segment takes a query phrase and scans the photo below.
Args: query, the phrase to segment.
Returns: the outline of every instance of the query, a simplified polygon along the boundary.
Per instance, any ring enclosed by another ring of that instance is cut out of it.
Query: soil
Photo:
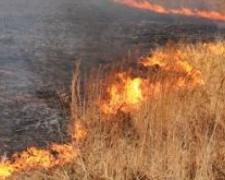
[[[69,90],[73,67],[75,61],[81,59],[82,61],[82,71],[85,75],[90,68],[94,68],[102,64],[108,64],[120,59],[129,52],[133,55],[139,50],[140,54],[146,54],[150,48],[154,48],[161,45],[165,45],[168,40],[178,41],[182,40],[191,42],[208,41],[213,41],[221,39],[225,39],[225,24],[202,19],[178,16],[159,15],[154,13],[146,12],[126,7],[108,0],[89,0],[85,1],[71,0],[36,0],[30,1],[24,0],[0,1],[0,120],[0,155],[6,155],[16,151],[22,150],[29,146],[44,146],[52,142],[64,142],[69,140],[67,133],[67,126],[69,119],[69,114],[62,103],[60,97],[69,95]]]

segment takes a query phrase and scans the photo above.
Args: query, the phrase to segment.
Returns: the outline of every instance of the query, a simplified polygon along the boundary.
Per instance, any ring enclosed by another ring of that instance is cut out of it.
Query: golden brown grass
[[[72,87],[72,101],[71,105],[72,128],[76,121],[82,122],[87,130],[88,136],[76,145],[81,151],[81,155],[75,160],[73,164],[48,171],[36,170],[22,174],[14,179],[33,180],[139,180],[154,180],[158,179],[177,180],[192,180],[225,179],[225,83],[225,45],[222,41],[211,45],[178,43],[179,50],[183,52],[183,58],[202,71],[202,76],[206,84],[193,90],[183,89],[179,92],[171,91],[161,95],[156,98],[150,98],[147,102],[143,103],[137,111],[133,111],[129,113],[123,113],[119,112],[115,115],[104,115],[99,108],[97,103],[102,97],[103,91],[105,87],[103,83],[107,74],[110,75],[114,74],[116,65],[112,67],[110,73],[105,73],[104,68],[92,72],[90,77],[85,84],[85,94],[80,88],[78,68],[76,68]]]

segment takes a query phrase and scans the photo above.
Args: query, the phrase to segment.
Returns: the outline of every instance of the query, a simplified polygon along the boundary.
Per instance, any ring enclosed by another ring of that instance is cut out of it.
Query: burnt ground
[[[69,94],[69,89],[72,71],[75,60],[81,59],[84,73],[88,72],[88,69],[96,67],[100,64],[109,64],[122,58],[128,51],[133,52],[138,49],[143,54],[147,53],[149,49],[160,45],[164,45],[169,40],[178,41],[182,40],[194,42],[199,41],[213,41],[225,38],[225,24],[208,21],[196,18],[190,18],[179,16],[171,16],[159,15],[154,13],[144,12],[115,4],[108,0],[89,0],[81,2],[77,0],[36,0],[32,1],[22,0],[0,1],[0,118],[0,155],[8,154],[16,150],[22,150],[29,146],[44,146],[51,142],[63,142],[69,140],[66,132],[69,115],[61,103],[60,99],[60,95],[65,94]]]

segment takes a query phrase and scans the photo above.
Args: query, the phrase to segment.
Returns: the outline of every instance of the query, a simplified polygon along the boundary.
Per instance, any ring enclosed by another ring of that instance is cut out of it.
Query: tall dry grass
[[[72,85],[71,122],[72,130],[77,121],[82,122],[88,134],[85,139],[76,143],[76,145],[81,151],[81,155],[75,160],[73,164],[48,171],[39,171],[26,172],[15,179],[54,180],[142,180],[164,179],[171,180],[198,180],[225,179],[225,66],[225,42],[215,42],[209,46],[201,43],[195,44],[190,44],[180,43],[176,45],[183,54],[182,58],[201,70],[205,85],[191,89],[183,89],[179,91],[172,91],[162,94],[156,98],[152,98],[140,105],[139,109],[128,113],[119,112],[113,115],[106,115],[102,113],[98,106],[98,102],[105,98],[104,91],[107,85],[105,80],[109,81],[115,77],[114,74],[119,69],[125,69],[127,62],[124,63],[124,67],[114,64],[109,67],[102,67],[97,70],[92,72],[83,89],[80,85],[79,64],[77,64]],[[168,46],[161,49],[169,52]]]

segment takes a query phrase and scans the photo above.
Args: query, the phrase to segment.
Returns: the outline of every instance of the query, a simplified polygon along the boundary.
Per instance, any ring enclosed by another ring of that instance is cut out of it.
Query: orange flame
[[[156,50],[151,57],[146,57],[139,60],[139,65],[146,67],[148,71],[153,71],[153,73],[148,75],[148,72],[144,72],[147,77],[132,77],[129,73],[125,72],[121,72],[116,74],[117,81],[110,85],[107,89],[108,99],[100,103],[100,107],[105,114],[114,114],[120,111],[125,112],[129,112],[140,107],[140,104],[145,101],[150,97],[156,97],[164,90],[172,90],[183,87],[190,88],[205,84],[201,78],[201,72],[193,67],[186,61],[182,60],[182,53],[177,50],[169,55],[160,50]],[[134,68],[132,71],[136,71]]]
[[[215,11],[211,11],[192,9],[187,8],[177,9],[168,9],[162,6],[163,5],[153,4],[149,1],[145,0],[141,1],[133,0],[114,0],[114,2],[120,3],[128,6],[131,7],[140,9],[154,12],[162,14],[173,14],[182,15],[199,17],[207,19],[221,21],[225,22],[225,15]]]
[[[204,46],[209,52],[214,54],[215,55],[221,55],[225,54],[225,45],[223,43],[219,42],[218,43],[214,44],[216,43],[205,43]]]
[[[13,174],[14,169],[13,165],[7,160],[2,160],[2,162],[0,164],[0,179],[3,179],[8,177],[11,176],[12,172]]]
[[[132,79],[127,73],[123,72],[124,73],[119,73],[117,74],[118,82],[110,86],[107,90],[108,92],[110,97],[110,101],[106,103],[101,103],[102,108],[105,113],[112,113],[119,109],[122,111],[126,111],[131,108],[133,107],[134,108],[136,104],[144,100],[144,95],[142,90],[144,85],[144,81],[140,78],[136,78]]]
[[[46,169],[55,167],[55,166],[67,164],[72,162],[75,157],[79,155],[79,151],[71,144],[62,144],[64,145],[57,144],[53,144],[48,148],[50,149],[46,150],[39,149],[35,147],[30,147],[25,151],[20,154],[16,153],[13,155],[11,160],[7,159],[0,161],[0,179],[4,179],[9,177],[16,173],[30,169],[41,168],[39,167],[46,168]]]
[[[73,143],[68,143],[70,144],[51,144],[47,150],[40,149],[35,147],[30,147],[25,151],[21,153],[14,153],[11,159],[5,158],[7,159],[0,159],[0,180],[5,179],[11,176],[16,173],[18,173],[24,171],[28,169],[44,168],[47,169],[52,168],[57,166],[61,166],[67,164],[72,163],[74,159],[75,158],[80,154],[79,149],[75,148]],[[79,120],[78,122],[75,123],[75,133],[73,138],[77,142],[82,140],[86,138],[87,133],[82,124]]]
[[[87,134],[87,131],[81,122],[82,121],[76,121],[74,129],[75,129],[74,136],[73,134],[73,139],[76,141],[80,141],[86,138]]]

